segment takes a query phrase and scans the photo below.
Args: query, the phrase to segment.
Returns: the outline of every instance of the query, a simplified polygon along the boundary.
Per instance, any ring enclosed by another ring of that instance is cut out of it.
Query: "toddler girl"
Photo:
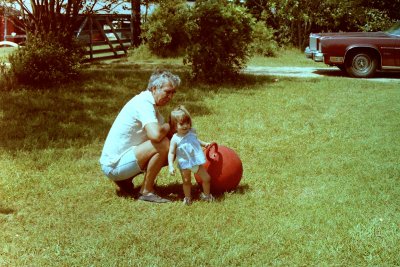
[[[203,165],[206,161],[203,150],[200,146],[207,147],[209,144],[198,139],[195,131],[192,127],[192,121],[189,113],[184,106],[181,105],[171,112],[169,122],[170,122],[171,132],[173,135],[170,142],[170,147],[168,157],[169,173],[174,176],[175,172],[173,163],[176,155],[176,157],[183,181],[183,189],[185,197],[183,203],[187,205],[191,205],[191,173],[199,175],[202,180],[203,191],[200,196],[201,199],[210,202],[214,201],[214,197],[210,193],[210,177]]]

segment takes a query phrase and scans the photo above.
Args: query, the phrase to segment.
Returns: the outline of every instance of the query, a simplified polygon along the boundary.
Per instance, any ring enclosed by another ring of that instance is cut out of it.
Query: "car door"
[[[399,47],[399,42],[398,38],[391,36],[389,37],[391,38],[383,38],[374,40],[374,42],[379,42],[379,46],[380,46],[382,68],[385,69],[389,69],[399,65],[398,59]]]

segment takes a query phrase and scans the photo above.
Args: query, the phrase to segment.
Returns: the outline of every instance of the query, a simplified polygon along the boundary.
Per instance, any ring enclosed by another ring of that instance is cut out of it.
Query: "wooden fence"
[[[86,47],[86,61],[90,61],[122,57],[127,55],[128,48],[131,46],[131,30],[130,15],[112,14],[93,14],[89,15],[82,15],[79,19],[79,27],[75,32],[75,34],[78,39],[83,41]],[[3,15],[0,22],[1,33],[5,33],[1,37],[6,41],[12,41],[16,43],[20,43],[25,41],[26,37],[25,33],[22,27],[17,27],[18,18],[14,16],[4,17]],[[17,30],[17,34],[13,33]]]
[[[76,33],[77,38],[83,41],[87,47],[86,56],[86,61],[90,61],[122,57],[127,55],[128,49],[131,45],[131,40],[130,15],[110,15],[89,15],[82,18],[82,22]]]

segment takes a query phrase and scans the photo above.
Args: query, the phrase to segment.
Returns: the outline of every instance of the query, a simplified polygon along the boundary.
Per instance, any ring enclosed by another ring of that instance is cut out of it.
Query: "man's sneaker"
[[[214,202],[215,200],[214,196],[211,194],[207,195],[203,193],[200,194],[200,199],[204,201],[210,202]]]
[[[163,198],[159,196],[154,193],[149,193],[145,195],[141,195],[138,199],[144,201],[159,203],[164,203],[171,202],[170,200],[166,199]]]
[[[186,196],[183,200],[183,204],[187,205],[191,205],[192,203],[191,198],[187,197]]]

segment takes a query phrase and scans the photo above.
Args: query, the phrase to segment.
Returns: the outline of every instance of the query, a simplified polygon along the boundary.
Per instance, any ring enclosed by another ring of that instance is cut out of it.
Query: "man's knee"
[[[169,145],[169,141],[166,137],[159,142],[154,142],[149,140],[142,144],[137,146],[135,150],[135,155],[139,165],[142,170],[143,170],[147,169],[147,165],[149,161],[153,156],[157,154],[157,155],[161,156],[163,161],[167,159],[168,155]]]
[[[166,155],[167,155],[169,151],[169,147],[170,143],[168,138],[165,138],[161,140],[161,142],[154,144],[154,146],[159,154]]]

